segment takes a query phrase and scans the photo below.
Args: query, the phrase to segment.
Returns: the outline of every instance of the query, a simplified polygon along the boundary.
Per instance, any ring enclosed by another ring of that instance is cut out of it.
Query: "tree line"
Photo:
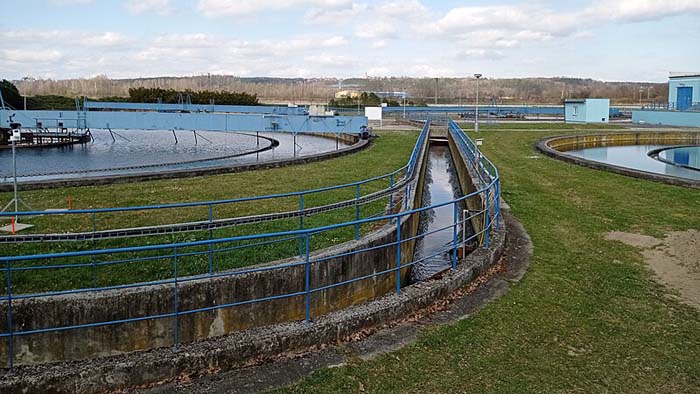
[[[140,87],[128,89],[128,97],[117,96],[97,98],[89,98],[82,96],[77,99],[80,106],[86,98],[91,101],[109,101],[143,103],[160,103],[175,104],[180,103],[234,105],[259,105],[259,101],[256,95],[252,95],[245,93],[218,91],[195,91],[189,90],[179,91],[172,89],[149,88]],[[23,97],[18,88],[11,82],[3,79],[0,83],[0,90],[6,104],[15,109],[22,109],[26,106],[27,110],[76,110],[76,98],[52,94],[48,95],[39,95]]]
[[[194,91],[189,89],[182,91],[170,89],[138,87],[129,89],[129,96],[125,101],[140,103],[148,103],[159,102],[171,104],[183,103],[200,104],[242,105],[259,105],[257,95],[251,95],[244,92],[208,91]]]
[[[419,103],[433,103],[437,100],[441,104],[472,104],[476,99],[476,80],[472,78],[448,78],[370,77],[340,80],[335,78],[249,78],[226,75],[199,75],[201,76],[122,79],[110,79],[104,76],[92,78],[62,80],[25,78],[14,82],[21,93],[28,96],[53,95],[69,97],[88,96],[95,99],[119,97],[130,100],[130,89],[141,88],[181,92],[189,91],[246,92],[265,103],[327,103],[333,98],[336,91],[346,89],[373,92],[407,91],[412,102]],[[612,82],[575,78],[510,78],[502,79],[482,78],[479,83],[480,97],[484,102],[500,104],[561,104],[566,98],[586,98],[591,97],[610,98],[614,104],[632,104],[667,101],[668,88],[666,83],[631,82]],[[208,103],[210,96],[203,100]]]

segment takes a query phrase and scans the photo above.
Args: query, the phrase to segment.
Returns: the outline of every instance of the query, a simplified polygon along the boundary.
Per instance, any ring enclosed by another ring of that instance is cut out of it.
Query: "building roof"
[[[670,74],[669,78],[673,79],[674,78],[683,78],[696,77],[700,78],[700,72],[670,72]]]
[[[589,98],[585,99],[567,99],[565,100],[565,104],[568,103],[584,103],[587,101],[609,100],[610,99],[604,98]]]

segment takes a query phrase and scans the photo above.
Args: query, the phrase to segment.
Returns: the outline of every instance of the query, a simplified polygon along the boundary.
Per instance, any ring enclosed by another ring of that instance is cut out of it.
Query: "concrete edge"
[[[363,304],[316,318],[309,323],[300,322],[288,323],[242,331],[225,336],[183,345],[176,354],[171,348],[163,348],[92,360],[43,365],[21,366],[0,375],[0,391],[6,393],[44,392],[61,393],[87,393],[141,386],[172,379],[182,375],[197,375],[219,370],[228,370],[277,358],[286,354],[339,343],[349,339],[358,332],[375,328],[415,313],[430,306],[470,283],[499,262],[506,244],[506,231],[504,218],[499,217],[500,230],[492,231],[493,237],[490,249],[478,248],[463,260],[456,271],[447,273],[440,279],[416,284],[402,289],[400,294],[391,294]]]
[[[680,186],[694,188],[700,188],[700,181],[653,173],[610,164],[603,163],[574,156],[550,147],[550,143],[560,139],[577,137],[579,135],[562,135],[558,136],[552,136],[543,138],[535,143],[534,148],[545,155],[568,163],[574,164],[593,169],[606,171],[631,177],[663,183],[676,186]],[[585,137],[603,137],[618,134],[630,134],[626,133],[620,132],[618,133],[592,134],[586,134]],[[657,131],[658,135],[665,133]]]
[[[28,182],[22,182],[18,185],[24,190],[32,190],[82,186],[96,186],[112,184],[137,182],[155,180],[184,178],[201,176],[243,172],[282,167],[293,165],[310,163],[342,156],[362,150],[370,146],[371,141],[360,139],[351,146],[336,150],[317,154],[287,159],[265,161],[252,164],[244,164],[228,166],[223,166],[195,169],[177,170],[160,172],[156,171],[137,174],[127,174],[121,175],[88,177],[76,179],[52,180]],[[12,185],[2,184],[0,188],[0,192],[12,192]],[[272,149],[271,147],[249,153],[253,154]]]

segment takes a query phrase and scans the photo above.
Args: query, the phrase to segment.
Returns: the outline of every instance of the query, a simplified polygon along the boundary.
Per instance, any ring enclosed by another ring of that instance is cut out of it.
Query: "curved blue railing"
[[[89,219],[84,223],[91,223],[91,227],[86,229],[85,233],[95,233],[99,231],[120,230],[130,230],[121,228],[114,229],[100,226],[101,221],[97,215],[102,214],[136,213],[204,207],[208,207],[208,215],[205,221],[214,222],[215,219],[227,219],[231,217],[216,217],[214,208],[218,206],[240,203],[298,197],[298,212],[300,217],[308,207],[304,198],[314,194],[345,189],[351,189],[355,191],[355,199],[359,208],[363,194],[363,187],[373,182],[388,181],[388,187],[379,191],[385,191],[391,196],[398,191],[397,185],[412,179],[415,163],[416,148],[415,147],[407,164],[391,172],[381,175],[354,182],[306,190],[257,196],[205,201],[118,207],[41,211],[0,212],[0,218],[25,217],[46,217],[51,218],[65,216],[87,215]],[[419,136],[416,147],[423,142],[428,128],[426,124]],[[183,223],[177,222],[159,225],[177,225]],[[140,217],[138,222],[144,222],[144,218]],[[300,225],[300,230],[304,228],[303,221]]]
[[[497,229],[500,215],[499,204],[499,178],[498,171],[491,161],[479,152],[478,148],[455,122],[450,121],[448,129],[461,155],[465,157],[471,173],[478,179],[477,190],[454,200],[430,206],[319,227],[295,230],[198,241],[94,250],[0,257],[0,261],[4,266],[7,292],[0,300],[7,304],[7,331],[0,333],[0,338],[9,338],[8,366],[12,367],[14,363],[14,337],[35,335],[43,333],[82,329],[163,318],[174,318],[174,349],[179,347],[179,329],[178,320],[180,316],[278,299],[300,296],[305,296],[306,321],[310,320],[310,296],[317,292],[384,275],[396,275],[396,293],[401,291],[401,270],[441,254],[451,253],[452,269],[457,269],[457,249],[467,243],[479,242],[488,248],[492,230]],[[97,293],[120,289],[135,288],[156,285],[173,285],[173,299],[177,300],[179,285],[192,281],[249,274],[255,272],[272,271],[297,266],[306,266],[304,291],[274,295],[193,309],[181,310],[176,300],[172,312],[71,325],[21,329],[14,328],[12,300],[28,300],[60,295],[92,292]],[[95,262],[61,264],[59,260],[69,260],[84,257],[91,257],[96,261],[99,257],[123,253],[137,254],[161,250],[160,255],[109,261],[97,262],[102,265],[133,263],[155,258],[172,260],[172,276],[167,279],[132,284],[24,294],[12,294],[12,273],[94,266]],[[402,219],[424,211],[451,205],[454,211],[454,222],[450,225],[403,239],[399,236],[395,241],[329,256],[318,257],[310,255],[312,236],[346,227],[356,227],[370,223],[387,223],[396,226],[397,234],[401,234]],[[182,277],[178,276],[179,258],[202,253],[210,253],[214,256],[230,248],[214,248],[231,242],[252,241],[268,242],[278,238],[303,239],[303,252],[299,261],[288,263]],[[335,258],[383,248],[396,248],[397,258],[395,267],[386,270],[348,279],[344,281],[316,287],[311,282],[309,265]],[[405,242],[411,242],[442,231],[451,231],[453,239],[451,244],[429,256],[402,264],[401,247]],[[429,132],[429,120],[422,131],[405,168],[407,179],[412,178]],[[460,218],[459,205],[472,198],[479,198],[483,208]],[[479,218],[481,225],[471,236],[460,239],[459,233],[460,226]],[[188,248],[209,247],[209,251],[187,252]],[[24,266],[24,262],[34,262],[38,265]],[[363,184],[367,180],[350,184]],[[207,201],[204,205],[216,203]]]

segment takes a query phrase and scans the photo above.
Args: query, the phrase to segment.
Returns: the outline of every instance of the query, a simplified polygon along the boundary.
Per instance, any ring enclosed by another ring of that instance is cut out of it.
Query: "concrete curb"
[[[700,188],[700,181],[660,174],[653,173],[595,161],[577,157],[556,149],[551,146],[552,144],[565,139],[572,139],[582,137],[589,139],[588,143],[596,143],[596,138],[599,144],[603,138],[609,138],[617,136],[634,134],[638,136],[649,135],[653,134],[659,136],[668,135],[669,139],[675,142],[678,141],[677,137],[679,133],[670,131],[659,131],[649,132],[643,131],[643,132],[572,135],[547,137],[538,141],[535,145],[535,149],[547,156],[566,162],[598,170],[602,170],[612,172],[617,174],[679,186],[695,188]],[[700,136],[700,133],[694,132],[688,132],[686,134]]]

